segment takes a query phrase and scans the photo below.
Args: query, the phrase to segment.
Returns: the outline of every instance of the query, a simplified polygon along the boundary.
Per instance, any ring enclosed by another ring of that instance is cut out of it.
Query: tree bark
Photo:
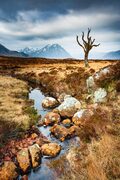
[[[88,52],[85,52],[84,58],[85,66],[85,67],[89,67],[88,60]]]

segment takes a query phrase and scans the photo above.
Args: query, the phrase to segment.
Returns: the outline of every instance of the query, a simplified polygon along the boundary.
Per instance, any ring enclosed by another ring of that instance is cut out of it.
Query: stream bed
[[[59,155],[57,157],[53,158],[49,158],[44,156],[42,159],[41,166],[35,170],[32,170],[30,174],[28,176],[29,180],[56,180],[57,178],[56,174],[53,169],[51,169],[48,165],[48,163],[52,162],[53,160],[58,159],[64,154],[67,153],[67,152],[71,146],[79,146],[79,141],[76,137],[66,140],[63,142],[61,142],[53,136],[51,135],[49,130],[50,128],[49,126],[45,127],[41,126],[43,127],[39,127],[40,132],[45,136],[52,142],[55,142],[61,145],[61,151]],[[37,109],[39,115],[43,116],[41,117],[43,118],[47,112],[51,111],[49,110],[43,109],[42,105],[42,101],[45,97],[39,89],[32,89],[29,94],[29,99],[35,100],[34,101],[34,108]]]

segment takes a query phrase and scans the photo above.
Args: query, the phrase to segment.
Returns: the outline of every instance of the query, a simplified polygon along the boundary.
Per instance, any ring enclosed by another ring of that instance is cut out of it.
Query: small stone
[[[62,124],[67,128],[71,126],[71,120],[70,119],[66,119],[62,121]]]
[[[85,122],[89,120],[90,120],[90,119],[93,115],[94,114],[92,110],[88,109],[83,109],[74,114],[73,118],[72,119],[73,123],[77,126],[85,125],[84,124]]]
[[[70,137],[75,136],[79,134],[80,128],[79,127],[74,125],[73,127],[72,125],[69,129],[69,133]]]
[[[53,135],[61,141],[63,141],[67,138],[69,134],[68,129],[63,126],[55,124],[50,130],[52,134],[55,134]]]
[[[17,160],[19,164],[19,166],[24,173],[25,173],[26,171],[27,173],[30,168],[30,164],[29,153],[27,148],[25,148],[23,149],[17,153]]]
[[[59,123],[61,119],[59,114],[57,113],[52,112],[48,112],[43,119],[43,121],[46,126],[56,124],[54,123]]]
[[[3,165],[0,169],[0,180],[9,180],[16,179],[18,176],[18,174],[16,170],[17,170],[17,168],[15,164],[11,161],[5,161]]]
[[[50,143],[48,144],[44,144],[41,148],[43,155],[50,156],[50,157],[54,157],[60,152],[61,148],[59,144],[55,143]]]
[[[35,144],[29,147],[29,152],[31,157],[32,167],[35,168],[39,166],[41,161],[41,150],[38,144]]]
[[[50,141],[48,139],[44,138],[38,138],[36,141],[36,145],[37,143],[40,147],[41,146],[46,143],[50,143]]]
[[[58,102],[55,98],[51,97],[46,97],[42,102],[42,106],[45,108],[53,108],[57,106],[58,104]]]

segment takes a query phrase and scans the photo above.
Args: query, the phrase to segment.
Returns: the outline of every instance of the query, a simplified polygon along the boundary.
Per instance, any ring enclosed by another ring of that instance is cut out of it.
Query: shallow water
[[[34,101],[34,108],[37,109],[39,115],[40,114],[43,116],[49,111],[44,109],[43,108],[41,103],[42,101],[45,97],[42,92],[38,89],[32,89],[29,94],[29,99],[35,100]]]
[[[77,137],[69,139],[71,140],[66,140],[63,142],[61,142],[49,133],[51,132],[49,131],[50,127],[45,127],[41,126],[43,127],[39,127],[39,129],[45,137],[46,136],[50,141],[55,142],[56,142],[61,145],[62,149],[59,155],[55,158],[53,158],[43,157],[42,160],[41,166],[34,171],[32,170],[30,174],[28,175],[29,179],[30,180],[56,180],[57,178],[54,172],[48,165],[48,163],[49,163],[55,159],[59,159],[61,156],[62,155],[68,151],[71,145],[74,146],[80,145],[79,144],[79,142],[77,138]],[[43,109],[42,104],[41,106],[42,101],[45,97],[39,89],[34,89],[30,91],[29,95],[29,99],[35,100],[34,101],[34,108],[37,109],[38,113],[38,114],[42,115],[42,119],[46,113],[50,111],[51,110],[47,110]]]

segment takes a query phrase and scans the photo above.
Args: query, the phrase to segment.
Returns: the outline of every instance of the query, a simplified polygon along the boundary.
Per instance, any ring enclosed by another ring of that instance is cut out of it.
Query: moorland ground
[[[30,117],[29,110],[27,112],[25,107],[30,108],[30,103],[28,103],[27,94],[29,90],[28,85],[38,87],[45,93],[57,98],[63,93],[71,95],[75,97],[79,100],[83,102],[82,107],[85,108],[92,108],[95,104],[87,99],[88,95],[88,90],[86,85],[86,81],[88,77],[94,74],[104,67],[113,66],[113,73],[112,78],[110,77],[104,78],[99,82],[101,86],[108,89],[109,93],[107,102],[101,103],[98,106],[95,113],[94,119],[90,120],[78,133],[81,140],[81,146],[78,148],[71,148],[67,156],[63,155],[61,159],[53,161],[53,163],[49,166],[56,171],[62,171],[59,179],[74,179],[105,180],[109,179],[112,180],[116,179],[117,180],[120,178],[120,145],[119,147],[120,136],[119,132],[120,128],[120,113],[119,105],[120,101],[119,92],[119,86],[120,82],[119,78],[120,68],[120,63],[117,61],[113,61],[105,60],[107,61],[97,60],[98,61],[90,60],[90,68],[84,68],[84,62],[75,60],[59,60],[37,59],[27,59],[0,57],[0,127],[0,132],[2,132],[2,138],[1,142],[6,135],[4,130],[3,131],[5,123],[3,122],[14,123],[14,129],[17,129],[19,123],[18,131],[21,130],[20,126],[25,130],[31,126],[31,116],[32,116],[32,120],[35,118],[32,113]],[[114,79],[115,73],[117,78]],[[7,129],[11,127],[10,124]]]

